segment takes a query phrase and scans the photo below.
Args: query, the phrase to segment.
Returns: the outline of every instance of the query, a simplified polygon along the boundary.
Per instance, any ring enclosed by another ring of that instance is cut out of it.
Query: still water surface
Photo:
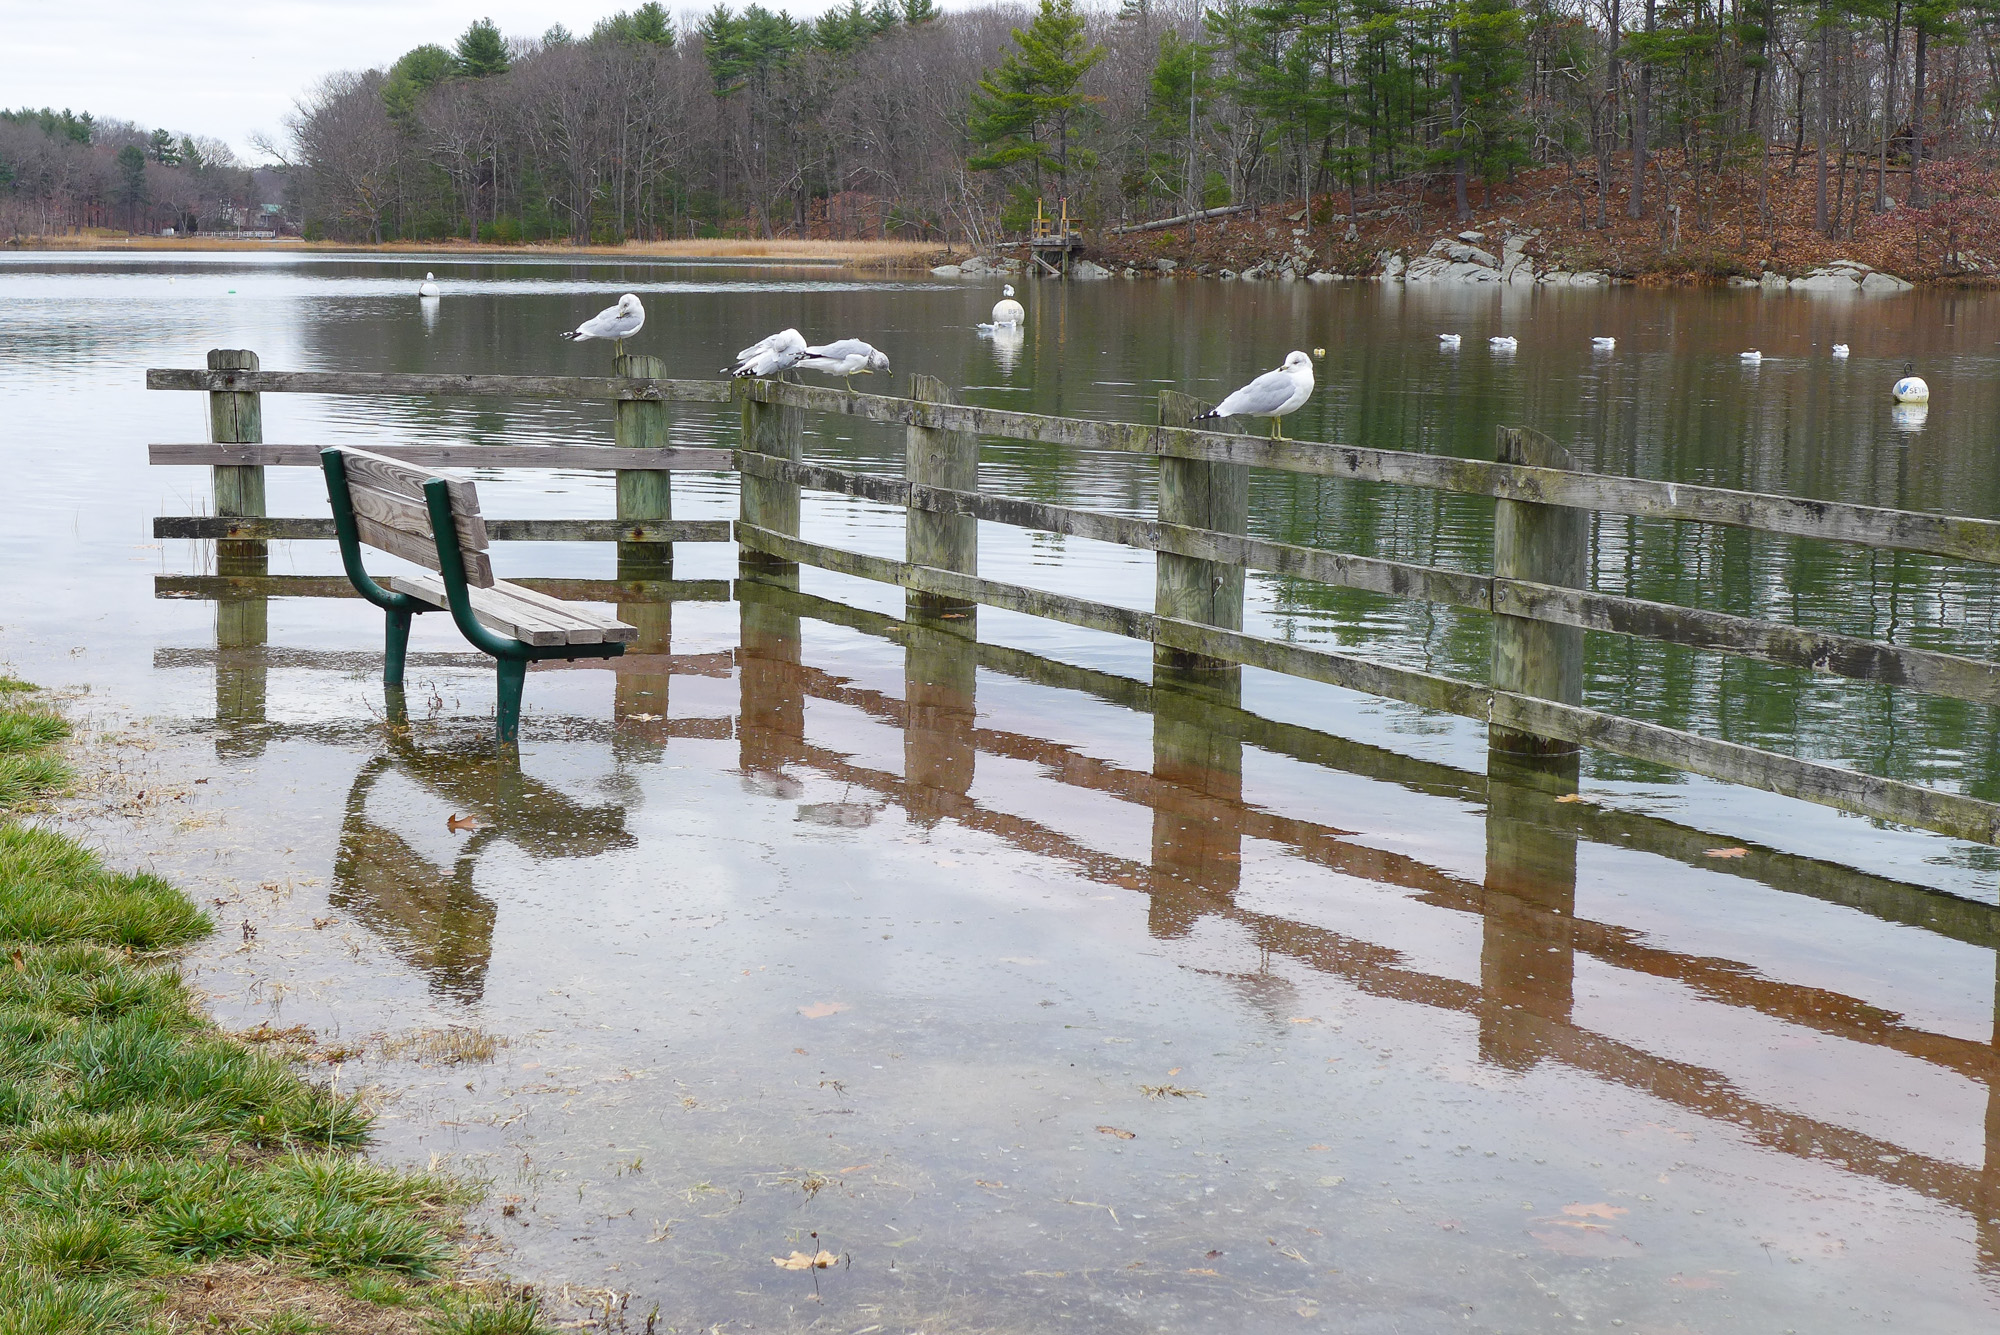
[[[1577,805],[1487,780],[1476,726],[1253,671],[1242,712],[1195,709],[1149,688],[1143,647],[986,610],[977,647],[900,625],[900,593],[807,571],[802,594],[674,605],[642,669],[534,673],[518,766],[490,757],[491,671],[437,618],[418,621],[409,719],[384,713],[377,614],[353,602],[275,600],[265,649],[216,652],[213,605],[153,598],[152,576],[201,570],[208,553],[148,537],[151,516],[205,509],[203,473],[145,466],[146,442],[203,438],[200,398],[143,391],[145,366],[197,366],[210,346],[255,348],[266,368],[601,373],[607,352],[553,336],[628,289],[652,312],[638,347],[697,377],[773,328],[864,338],[977,403],[1146,421],[1163,387],[1214,397],[1298,347],[1328,350],[1292,436],[1481,456],[1501,422],[1546,430],[1599,470],[1997,517],[2000,303],[1946,295],[1849,302],[1754,293],[1481,293],[1241,283],[1029,285],[1029,329],[1011,345],[974,336],[997,288],[729,265],[21,256],[0,262],[0,453],[16,486],[0,644],[23,676],[90,689],[105,718],[146,717],[160,750],[132,772],[180,789],[169,812],[85,804],[88,827],[267,929],[195,960],[225,1023],[302,1023],[373,1047],[341,1077],[403,1091],[385,1110],[383,1154],[486,1174],[506,1266],[551,1288],[614,1290],[675,1328],[1416,1330],[1984,1328],[2000,1301],[2000,1110],[1991,1110],[1995,985],[1991,852],[1597,756]],[[1995,652],[1994,578],[1947,562],[1609,518],[1593,532],[1597,587],[1984,656]],[[1988,710],[1593,635],[1590,704],[2000,798]],[[1268,536],[1473,570],[1488,568],[1491,505],[1409,491],[1259,475],[1251,524]],[[268,441],[609,441],[608,405],[268,397]],[[1484,619],[1278,579],[1252,579],[1251,627],[1477,678],[1487,657]],[[1147,554],[983,526],[983,574],[1145,607],[1153,585]],[[1149,515],[1153,482],[1143,461],[990,441],[981,460],[986,488]],[[487,514],[572,518],[610,514],[607,478],[519,473],[480,481]],[[377,1039],[457,1024],[508,1039],[491,1064],[446,1067],[383,1057]],[[899,556],[900,513],[809,495],[806,535]],[[896,470],[901,438],[860,423],[808,421],[808,456]],[[611,575],[608,548],[523,543],[497,553],[503,575]],[[733,478],[677,475],[677,518],[730,516]],[[271,469],[271,514],[325,513],[314,472]],[[1923,420],[1893,415],[1885,390],[1908,358],[1934,386]],[[678,443],[733,444],[728,413],[676,408]],[[274,544],[274,572],[336,572],[329,544]],[[730,549],[683,546],[681,579],[728,579]],[[770,1260],[823,1245],[842,1265],[802,1275]],[[429,313],[410,294],[427,267],[449,294]]]

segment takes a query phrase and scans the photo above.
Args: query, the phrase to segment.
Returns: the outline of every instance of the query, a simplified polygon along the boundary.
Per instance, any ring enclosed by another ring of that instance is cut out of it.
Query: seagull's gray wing
[[[803,336],[795,329],[786,329],[765,338],[737,353],[738,362],[748,362],[767,352],[796,351],[802,352],[807,348]]]
[[[843,339],[825,345],[810,347],[805,350],[808,355],[837,361],[853,356],[859,356],[865,360],[877,351],[869,344],[859,339]]]
[[[1262,375],[1228,396],[1213,410],[1214,416],[1225,417],[1243,415],[1269,415],[1285,404],[1297,389],[1293,378],[1284,370],[1276,370]]]

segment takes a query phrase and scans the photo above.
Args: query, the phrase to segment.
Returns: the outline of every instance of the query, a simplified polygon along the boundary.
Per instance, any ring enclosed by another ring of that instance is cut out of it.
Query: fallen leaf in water
[[[1123,1140],[1135,1139],[1137,1134],[1131,1131],[1108,1125],[1100,1125],[1095,1128],[1098,1132],[1116,1137]]]
[[[841,1175],[852,1174],[876,1166],[871,1163],[840,1168],[837,1172]]]
[[[1219,1272],[1211,1268],[1185,1268],[1182,1273],[1209,1276],[1219,1276]]]
[[[1586,800],[1581,794],[1572,793],[1558,796],[1554,800],[1560,803],[1575,803],[1582,802]]]
[[[1619,1216],[1629,1212],[1626,1207],[1613,1207],[1605,1203],[1573,1203],[1562,1207],[1562,1212],[1566,1215],[1583,1218],[1598,1218],[1608,1220],[1614,1220]]]
[[[1304,1024],[1308,1024],[1317,1022],[1317,1017],[1303,1016],[1289,1018],[1287,1022],[1294,1025]]]
[[[1179,1074],[1183,1068],[1179,1067],[1171,1068],[1167,1074],[1170,1077]]]
[[[1712,858],[1741,858],[1747,856],[1748,848],[1738,847],[1707,850],[1705,856]]]
[[[797,1012],[806,1018],[821,1018],[849,1009],[848,1003],[838,1002],[820,1002],[799,1007]]]
[[[1330,1150],[1330,1146],[1319,1143],[1315,1143],[1308,1146],[1309,1151],[1318,1151],[1322,1152]]]
[[[808,1055],[807,1050],[802,1047],[795,1047],[792,1051],[798,1055]]]
[[[454,814],[449,817],[447,822],[448,830],[455,832],[476,829],[480,823],[475,815],[466,815],[462,816]]]
[[[1170,1084],[1154,1085],[1143,1085],[1139,1087],[1148,1098],[1158,1099],[1168,1097],[1183,1098],[1205,1098],[1206,1094],[1199,1090],[1179,1087]]]
[[[839,1259],[832,1253],[822,1250],[812,1255],[797,1251],[792,1252],[790,1256],[785,1258],[772,1257],[773,1265],[789,1270],[804,1270],[816,1268],[829,1268]]]

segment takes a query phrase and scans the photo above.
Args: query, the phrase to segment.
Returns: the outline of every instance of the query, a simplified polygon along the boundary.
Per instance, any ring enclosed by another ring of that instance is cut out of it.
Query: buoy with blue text
[[[1915,375],[1913,363],[1906,362],[1904,368],[1902,377],[1897,380],[1892,388],[1892,397],[1897,403],[1914,404],[1928,404],[1930,393],[1927,383],[1921,378]]]

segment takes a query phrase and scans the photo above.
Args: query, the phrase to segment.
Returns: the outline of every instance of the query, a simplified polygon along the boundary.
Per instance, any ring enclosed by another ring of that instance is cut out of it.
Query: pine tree
[[[414,130],[417,103],[422,94],[437,84],[459,73],[458,62],[451,52],[436,44],[425,44],[408,51],[391,68],[382,90],[384,104],[393,122],[406,133]]]
[[[1084,116],[1096,99],[1077,91],[1083,77],[1106,55],[1103,47],[1085,42],[1084,19],[1072,0],[1041,0],[1036,17],[1026,29],[1014,28],[1012,35],[1017,49],[983,79],[973,97],[969,131],[973,142],[985,150],[970,157],[967,165],[974,171],[996,171],[1024,165],[1030,167],[1037,196],[1043,191],[1045,171],[1065,180],[1074,166],[1088,171],[1094,164],[1094,155],[1072,146]]]
[[[493,21],[488,18],[473,22],[456,43],[457,71],[465,77],[480,78],[505,73],[511,65],[505,42]]]

